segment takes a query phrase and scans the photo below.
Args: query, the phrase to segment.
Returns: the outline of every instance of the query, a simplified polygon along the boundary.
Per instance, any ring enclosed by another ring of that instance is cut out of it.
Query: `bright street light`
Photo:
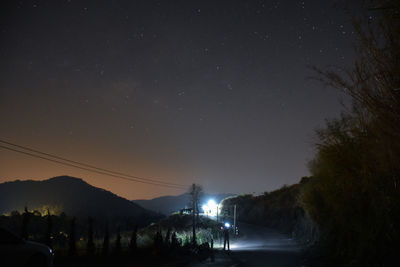
[[[209,200],[208,203],[203,205],[202,208],[205,214],[212,216],[216,216],[217,214],[217,212],[218,206],[214,200]]]

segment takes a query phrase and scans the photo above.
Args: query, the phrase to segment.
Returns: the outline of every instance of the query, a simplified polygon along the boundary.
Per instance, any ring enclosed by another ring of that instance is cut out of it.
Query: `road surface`
[[[242,237],[236,240],[232,240],[232,251],[230,256],[237,265],[242,266],[278,266],[282,267],[289,266],[303,266],[302,261],[301,247],[292,239],[287,235],[281,234],[275,230],[270,229],[258,226],[241,224],[240,229]]]
[[[297,267],[306,266],[303,262],[301,248],[298,244],[287,235],[282,234],[275,230],[253,225],[241,224],[239,226],[241,237],[235,240],[231,239],[231,251],[228,253],[218,251],[215,256],[215,262],[208,261],[198,266],[246,266],[289,267]]]

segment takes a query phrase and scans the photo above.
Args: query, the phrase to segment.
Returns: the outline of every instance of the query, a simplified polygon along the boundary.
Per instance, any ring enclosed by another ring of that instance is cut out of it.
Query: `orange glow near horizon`
[[[83,179],[84,181],[93,186],[101,188],[112,192],[119,196],[123,197],[130,200],[139,199],[149,199],[164,195],[176,195],[186,192],[184,190],[134,182],[98,174],[83,170],[76,169],[72,167],[65,166],[39,159],[29,157],[12,152],[0,150],[0,183],[9,181],[20,180],[45,180],[53,177],[65,175]],[[143,177],[150,177],[147,172],[141,170],[134,173],[129,167],[115,166],[119,168],[111,168],[113,162],[108,162],[108,164],[102,164],[101,162],[95,166],[104,166],[109,169]],[[147,164],[142,164],[143,168],[153,169],[151,177],[166,177],[165,175],[161,175],[161,171],[156,168],[152,168]],[[182,183],[181,181],[171,179],[167,182]],[[172,177],[176,177],[172,172],[168,172],[168,176]],[[81,162],[91,162],[94,160],[88,161]]]

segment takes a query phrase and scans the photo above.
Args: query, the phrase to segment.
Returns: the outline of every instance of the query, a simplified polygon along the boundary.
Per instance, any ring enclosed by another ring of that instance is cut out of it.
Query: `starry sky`
[[[314,75],[309,66],[346,66],[352,63],[355,35],[345,12],[331,1],[310,0],[306,1],[287,0],[269,1],[231,0],[207,1],[169,0],[125,0],[115,1],[97,0],[39,1],[2,1],[0,24],[0,139],[77,161],[142,177],[153,178],[186,186],[194,182],[201,184],[206,192],[257,193],[277,189],[283,185],[297,183],[302,176],[309,175],[306,164],[313,157],[314,129],[324,126],[324,119],[337,117],[343,108],[341,102],[347,100],[341,93],[307,77]],[[57,164],[0,148],[0,182],[18,179],[44,179],[59,175],[79,176],[92,185],[104,188],[129,199],[149,198],[182,193],[186,190],[132,182]]]

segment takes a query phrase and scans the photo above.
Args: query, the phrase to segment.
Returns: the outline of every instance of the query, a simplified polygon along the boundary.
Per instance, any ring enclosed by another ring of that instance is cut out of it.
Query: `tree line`
[[[60,267],[64,264],[69,265],[77,263],[85,263],[89,266],[94,266],[108,264],[113,266],[117,260],[123,264],[129,262],[134,262],[142,264],[155,266],[160,262],[166,262],[204,260],[212,254],[211,228],[215,228],[214,222],[205,218],[196,221],[197,239],[197,244],[192,241],[191,228],[192,215],[185,215],[175,214],[159,222],[140,229],[136,226],[132,229],[123,229],[117,224],[110,224],[97,221],[91,217],[85,219],[68,216],[64,213],[53,215],[49,211],[44,215],[37,211],[29,211],[26,207],[23,213],[12,212],[10,216],[0,216],[0,226],[10,230],[27,240],[37,241],[45,244],[52,248],[56,256],[55,261]],[[102,259],[107,262],[103,264]]]
[[[324,254],[338,264],[357,266],[387,266],[397,260],[397,247],[400,240],[400,89],[400,2],[394,0],[364,1],[362,15],[352,17],[353,24],[358,36],[358,43],[356,47],[356,60],[351,68],[338,70],[314,68],[318,74],[318,79],[328,85],[343,91],[352,101],[350,106],[339,118],[327,121],[324,128],[317,130],[316,156],[308,166],[313,177],[302,192],[300,200],[309,217],[318,224],[321,233],[319,247]]]

